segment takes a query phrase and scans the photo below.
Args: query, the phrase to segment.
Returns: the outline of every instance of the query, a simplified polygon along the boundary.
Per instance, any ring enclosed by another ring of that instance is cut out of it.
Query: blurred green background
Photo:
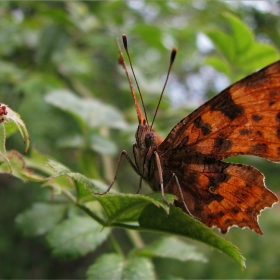
[[[164,81],[168,66],[170,51],[174,46],[178,46],[178,53],[172,72],[156,121],[155,127],[164,137],[176,123],[197,107],[241,76],[245,76],[257,68],[239,65],[240,69],[232,67],[230,72],[221,73],[211,67],[209,57],[217,57],[227,60],[206,35],[211,30],[218,29],[230,33],[230,27],[224,16],[228,13],[235,15],[252,30],[257,41],[273,45],[279,51],[280,41],[280,3],[273,1],[100,1],[86,2],[58,1],[42,2],[22,1],[0,2],[0,101],[19,113],[26,124],[30,135],[32,147],[58,160],[71,168],[88,176],[109,182],[113,176],[118,153],[123,149],[131,151],[136,125],[136,117],[128,84],[122,70],[117,63],[118,56],[116,38],[126,32],[135,71],[143,94],[148,114],[152,118]],[[16,179],[1,174],[0,179],[0,278],[61,278],[84,278],[86,269],[100,254],[108,249],[108,244],[104,243],[99,250],[75,261],[61,261],[52,257],[43,237],[30,239],[23,237],[14,222],[16,216],[33,202],[51,200],[50,190],[39,188],[36,183],[25,184]],[[226,237],[240,248],[247,260],[247,268],[243,274],[231,259],[196,242],[188,240],[209,258],[208,263],[189,262],[185,263],[156,259],[157,274],[161,277],[171,274],[183,278],[280,278],[280,243],[279,239],[280,221],[279,208],[276,204],[272,210],[265,211],[259,220],[265,236],[259,236],[247,229],[232,228]],[[81,146],[78,150],[70,140],[82,133],[74,118],[54,107],[45,100],[46,93],[58,89],[69,89],[82,98],[95,98],[119,110],[128,123],[125,129],[98,128],[96,133],[106,137],[111,147],[107,154],[95,148],[85,155]],[[266,185],[280,195],[279,165],[258,158],[240,157],[237,162],[254,165],[266,175]],[[122,164],[117,184],[121,191],[134,193],[138,185],[138,178],[127,164]],[[7,140],[7,148],[23,152],[24,148],[21,137],[17,134]],[[126,246],[126,237],[121,230],[115,229],[120,244]],[[143,233],[144,240],[151,240],[157,236],[149,233]],[[151,192],[146,186],[143,192]]]

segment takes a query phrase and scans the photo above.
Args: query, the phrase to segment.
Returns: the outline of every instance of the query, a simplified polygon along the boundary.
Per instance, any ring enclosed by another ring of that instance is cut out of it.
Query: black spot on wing
[[[256,144],[252,146],[251,151],[254,154],[262,154],[266,152],[267,150],[267,144],[263,143],[256,143]]]
[[[222,211],[219,211],[218,216],[220,217],[222,217],[226,214]]]
[[[215,103],[211,106],[211,110],[223,112],[222,113],[231,120],[233,120],[237,118],[239,116],[244,113],[244,108],[240,105],[235,104],[230,94],[230,90],[227,90],[222,99],[218,100],[221,102]]]
[[[257,136],[262,137],[263,135],[261,131],[257,130],[256,133]]]
[[[253,114],[252,116],[252,120],[256,122],[260,122],[258,121],[262,120],[262,116],[257,114]]]
[[[196,118],[194,122],[195,127],[199,128],[200,129],[201,129],[203,135],[205,136],[211,133],[212,129],[210,124],[208,123],[204,123],[201,117],[200,116]]]
[[[278,114],[276,116],[276,120],[278,123],[279,125],[280,123],[280,112],[278,112]]]
[[[277,94],[277,92],[275,91],[271,91],[269,94],[270,98],[274,98]]]
[[[232,147],[232,141],[228,139],[218,138],[217,137],[214,141],[214,148],[215,150],[220,152],[224,152],[228,150]]]
[[[277,136],[279,140],[280,138],[280,128],[278,128],[277,131]]]
[[[241,129],[239,132],[241,135],[249,135],[250,134],[250,130],[246,128]]]
[[[235,207],[231,208],[231,212],[235,214],[239,213],[239,211],[238,207],[234,206]]]

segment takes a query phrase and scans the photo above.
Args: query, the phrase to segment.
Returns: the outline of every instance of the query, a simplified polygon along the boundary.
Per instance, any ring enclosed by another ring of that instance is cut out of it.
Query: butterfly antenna
[[[125,34],[123,34],[122,37],[124,47],[128,58],[129,62],[136,84],[140,97],[142,105],[144,112],[144,114],[148,125],[148,120],[146,111],[142,95],[138,82],[136,78],[136,77],[132,64],[130,56],[128,49],[127,38]]]
[[[172,66],[176,56],[177,50],[177,48],[173,48],[172,52],[171,53],[170,62],[168,70],[166,79],[160,96],[159,101],[156,108],[151,125],[151,129],[153,125],[154,124],[155,118],[157,114],[162,98],[165,88],[167,84],[167,80],[168,81]]]
[[[117,40],[119,55],[119,64],[122,65],[125,70],[129,83],[130,87],[134,102],[139,124],[143,124],[146,122],[141,110],[139,104],[137,100],[135,91],[134,90],[132,82],[127,69],[123,56],[119,42],[118,38]]]

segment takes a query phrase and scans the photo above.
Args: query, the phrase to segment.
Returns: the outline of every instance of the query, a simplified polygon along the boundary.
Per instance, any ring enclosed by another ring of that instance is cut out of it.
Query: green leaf
[[[7,158],[6,151],[6,132],[5,127],[3,122],[1,123],[0,124],[0,160],[1,162],[1,157],[7,165],[7,166],[4,164],[0,165],[0,168],[1,172],[5,172],[7,171],[6,167],[8,168],[8,172],[11,176],[12,172],[12,167],[8,157]]]
[[[15,221],[19,229],[22,231],[23,235],[31,237],[41,235],[46,233],[52,229],[63,217],[65,214],[67,207],[66,205],[51,204],[41,203],[33,203],[32,208],[25,211],[17,216]]]
[[[213,29],[215,28],[208,30],[205,33],[210,39],[218,50],[230,61],[234,61],[235,57],[235,51],[233,39],[231,36],[222,31],[218,29]]]
[[[64,259],[73,259],[86,254],[91,251],[95,250],[107,237],[111,230],[103,227],[92,219],[88,217],[82,217],[74,216],[55,227],[47,236],[47,241],[50,246],[52,250],[53,255],[59,258]]]
[[[115,254],[104,254],[96,260],[96,262],[91,266],[89,268],[87,272],[87,279],[94,279],[105,280],[109,279],[118,280],[138,280],[147,279],[151,280],[155,278],[154,268],[152,262],[148,258],[140,257],[134,257],[126,259],[119,255]]]
[[[127,260],[123,271],[123,275],[122,279],[133,280],[150,279],[148,280],[156,279],[154,271],[153,263],[150,259],[143,257],[132,257]]]
[[[71,170],[62,164],[56,161],[52,160],[48,160],[47,165],[51,167],[54,171],[55,173],[53,177],[57,177],[61,175],[64,175],[71,172]]]
[[[216,70],[225,74],[228,76],[230,76],[230,69],[228,63],[224,60],[218,57],[210,56],[205,59],[205,64],[207,64],[211,66],[216,69]]]
[[[172,258],[183,262],[185,261],[192,260],[204,262],[207,262],[207,260],[202,254],[197,252],[195,246],[186,243],[182,241],[175,237],[161,237],[157,239],[157,240],[141,249],[135,251],[134,254],[140,255],[148,257]]]
[[[255,70],[266,66],[274,62],[279,59],[279,55],[276,49],[271,45],[255,42],[257,43],[253,44],[249,52],[245,55],[240,57],[239,61],[241,68],[247,72],[251,71],[255,71]]]
[[[233,41],[235,49],[235,52],[237,57],[241,55],[241,56],[249,51],[254,41],[254,37],[252,32],[240,19],[235,16],[231,14],[227,13],[225,16],[231,26],[233,37]]]
[[[135,195],[122,193],[118,194],[113,194],[109,193],[104,195],[94,195],[95,199],[100,202],[100,203],[107,215],[107,219],[104,224],[108,226],[115,222],[126,222],[137,221],[143,210],[147,205],[152,203],[156,207],[160,207],[164,209],[164,213],[169,213],[169,206],[163,201],[160,193],[154,193],[147,196],[136,194]],[[174,195],[166,194],[165,197],[169,203],[173,203],[176,197]]]
[[[13,122],[6,123],[8,122],[4,123],[5,124],[6,134],[6,138],[7,138],[14,134],[18,130],[17,125]]]
[[[32,146],[30,153],[28,157],[24,157],[25,162],[28,168],[36,169],[39,170],[48,175],[52,175],[54,173],[47,165],[46,167],[46,162],[49,160],[50,156],[42,153],[33,147]]]
[[[100,135],[95,134],[90,137],[90,148],[94,151],[102,155],[115,155],[117,151],[117,148],[115,143],[107,138],[103,137]],[[57,145],[58,147],[67,148],[80,148],[84,146],[84,140],[82,136],[80,135],[72,135],[74,136],[70,136],[64,137],[58,140]]]
[[[8,114],[4,116],[5,121],[10,122],[14,122],[16,125],[22,137],[23,141],[25,144],[25,150],[24,152],[26,153],[28,149],[30,144],[30,140],[28,132],[25,125],[23,121],[21,120],[20,115],[15,112],[10,108],[6,105],[5,105],[7,108]],[[3,103],[2,105],[4,105]]]
[[[96,260],[94,264],[90,266],[88,270],[87,271],[87,279],[93,279],[106,280],[110,279],[115,280],[121,280],[122,278],[122,274],[124,265],[124,261],[123,257],[117,254],[116,254],[110,253],[112,254],[104,254]]]
[[[57,90],[51,92],[45,96],[45,100],[49,103],[67,112],[73,116],[77,120],[81,127],[87,126],[91,128],[94,128],[102,126],[107,126],[107,127],[123,129],[126,128],[126,123],[121,113],[115,108],[109,105],[104,104],[98,100],[93,98],[89,99],[84,99],[80,98],[70,91],[68,90]]]
[[[96,192],[102,192],[106,190],[108,186],[99,180],[89,178],[79,173],[73,172],[68,168],[61,164],[53,160],[48,160],[47,165],[52,168],[54,172],[45,185],[51,186],[55,189],[57,193],[59,193],[64,190],[76,188],[78,202],[84,202],[93,200],[92,194]],[[73,180],[69,180],[69,178],[72,179]]]
[[[0,165],[0,172],[5,173],[10,173],[10,168],[12,168],[12,174],[13,176],[18,178],[25,182],[29,180],[31,181],[40,182],[45,182],[45,178],[35,173],[31,170],[26,168],[26,166],[24,158],[20,153],[14,150],[10,151],[6,154],[6,157],[9,162],[9,166],[8,166],[4,164]]]
[[[192,238],[205,243],[225,253],[233,258],[239,265],[243,269],[245,266],[245,259],[241,254],[238,248],[223,238],[215,234],[212,229],[208,228],[198,221],[192,218],[186,214],[179,208],[171,205],[170,210],[170,214],[168,215],[163,211],[153,205],[148,205],[143,211],[139,219],[139,223],[142,228],[148,230],[163,232],[180,235],[186,237]]]

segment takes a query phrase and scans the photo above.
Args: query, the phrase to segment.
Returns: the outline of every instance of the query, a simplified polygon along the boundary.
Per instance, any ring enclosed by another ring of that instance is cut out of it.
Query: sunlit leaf
[[[152,243],[140,249],[135,251],[134,254],[140,255],[153,258],[154,257],[166,258],[170,258],[178,260],[183,262],[184,261],[193,260],[197,261],[206,262],[207,260],[202,254],[197,252],[196,247],[188,244],[178,239],[178,238],[166,236],[167,237],[161,237],[157,239]]]
[[[225,16],[229,23],[230,23],[232,31],[234,48],[235,48],[235,52],[237,56],[241,55],[249,51],[254,40],[254,37],[252,31],[238,18],[232,14],[227,13]],[[228,44],[229,42],[224,41]]]
[[[118,128],[122,129],[126,128],[126,123],[123,118],[122,114],[115,108],[109,105],[104,104],[98,100],[92,98],[84,99],[80,98],[68,90],[58,90],[50,92],[47,96],[46,94],[45,100],[51,104],[67,112],[76,118],[76,119],[82,127],[84,126],[88,126],[92,128],[103,126],[114,128]]]
[[[105,254],[98,258],[94,264],[90,266],[87,272],[87,279],[96,279],[105,280],[109,279],[118,280],[136,280],[147,279],[151,280],[156,279],[155,277],[154,268],[152,263],[150,259],[142,257],[130,257],[126,259],[119,255],[110,253],[112,254]]]
[[[198,221],[194,219],[185,213],[180,208],[170,205],[170,214],[168,215],[163,211],[153,205],[149,205],[143,210],[139,220],[139,224],[143,229],[174,234],[183,236],[198,240],[198,241],[203,242],[223,252],[233,258],[239,265],[243,269],[245,266],[245,259],[241,254],[238,248],[228,241],[214,233],[213,230],[207,227]]]
[[[233,38],[229,35],[222,31],[218,29],[210,29],[205,32],[205,33],[210,39],[218,50],[230,61],[232,62],[235,58],[235,52]]]
[[[107,237],[110,232],[109,228],[104,228],[99,224],[92,219],[87,217],[82,217],[74,216],[58,225],[47,235],[47,239],[48,243],[51,248],[53,255],[62,259],[73,259],[86,254],[91,251],[95,250]]]
[[[104,195],[94,195],[94,198],[101,204],[107,215],[107,219],[104,224],[109,226],[115,222],[126,222],[137,221],[141,213],[147,205],[152,203],[156,207],[160,207],[164,209],[164,213],[168,214],[169,210],[169,206],[162,200],[161,194],[157,193],[150,194],[149,196],[128,194],[122,194],[124,193],[116,194],[112,194],[111,193]],[[175,196],[168,194],[165,197],[169,203],[173,203]]]

